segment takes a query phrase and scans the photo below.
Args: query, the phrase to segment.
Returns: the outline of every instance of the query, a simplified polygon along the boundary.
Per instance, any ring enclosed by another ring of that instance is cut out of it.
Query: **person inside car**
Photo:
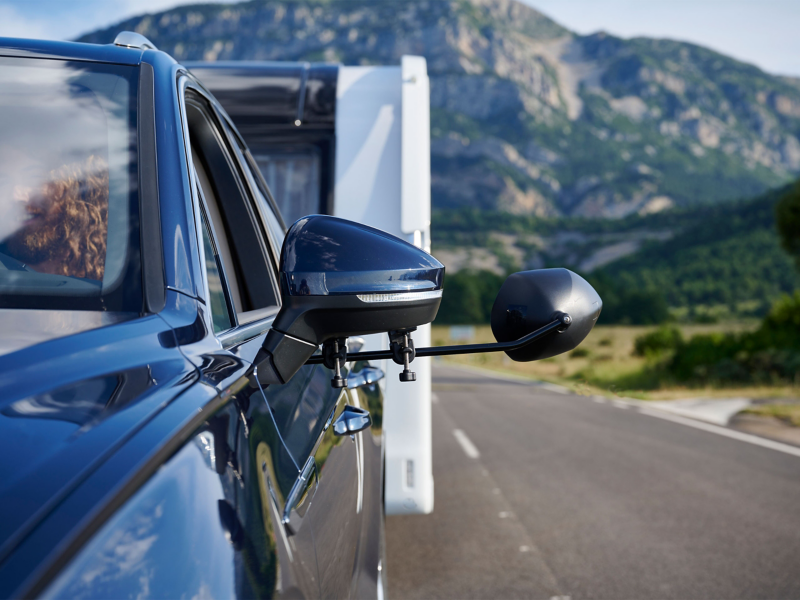
[[[27,268],[43,273],[99,280],[103,278],[107,242],[109,181],[108,166],[103,158],[93,154],[82,161],[64,165],[50,172],[43,182],[28,182],[14,186],[11,201],[21,208],[22,218],[17,229],[0,244],[0,251],[23,264]]]

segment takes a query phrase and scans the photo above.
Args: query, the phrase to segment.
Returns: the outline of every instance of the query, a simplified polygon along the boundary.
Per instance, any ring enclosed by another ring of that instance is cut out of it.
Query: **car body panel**
[[[7,458],[0,467],[0,597],[40,595],[128,596],[143,592],[163,596],[209,592],[228,597],[320,597],[374,594],[380,550],[382,437],[379,428],[333,440],[327,417],[349,402],[380,414],[382,398],[375,383],[349,392],[330,387],[331,372],[319,364],[306,366],[287,385],[260,387],[253,363],[275,315],[267,311],[258,319],[214,336],[201,255],[180,90],[187,83],[205,95],[228,136],[237,136],[220,105],[169,56],[156,51],[66,43],[1,40],[0,55],[140,64],[153,73],[140,79],[140,113],[153,116],[140,122],[140,200],[142,227],[158,232],[163,264],[144,261],[146,286],[163,285],[158,294],[147,294],[143,314],[73,313],[15,310],[0,311],[0,321],[18,318],[16,332],[0,356],[0,449]],[[317,475],[303,500],[304,525],[295,532],[284,526],[288,499],[309,459]],[[271,272],[278,273],[272,239]]]
[[[95,62],[113,63],[127,65],[139,65],[143,51],[136,48],[122,47],[109,44],[103,46],[71,42],[7,38],[0,38],[0,56],[14,56],[34,58],[45,58],[79,60]]]
[[[164,270],[167,289],[172,289],[197,298],[201,297],[202,290],[198,286],[195,275],[200,271],[199,249],[194,227],[194,213],[190,202],[171,202],[166,199],[188,199],[192,197],[187,158],[183,140],[182,118],[177,91],[178,78],[182,68],[168,56],[161,52],[147,51],[142,58],[154,67],[154,94],[158,171],[158,193],[161,200],[160,212],[164,257]]]

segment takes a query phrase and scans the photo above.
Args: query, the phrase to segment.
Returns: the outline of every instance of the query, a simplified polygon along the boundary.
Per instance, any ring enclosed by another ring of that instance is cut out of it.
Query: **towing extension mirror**
[[[596,323],[602,308],[602,300],[593,287],[580,276],[566,269],[556,268],[514,273],[507,278],[496,297],[491,313],[491,328],[498,343],[443,346],[415,349],[411,346],[411,357],[441,356],[504,351],[513,361],[526,362],[543,359],[567,352],[575,348],[585,339]],[[393,342],[391,350],[350,353],[346,355],[346,361],[391,359],[400,364],[405,364],[397,357],[397,348]],[[325,361],[319,356],[311,356],[308,363],[320,363]],[[404,382],[404,372],[399,377]]]
[[[289,230],[284,241],[280,262],[280,279],[282,306],[255,360],[257,378],[261,384],[287,383],[303,364],[324,364],[335,372],[330,384],[338,389],[347,385],[340,371],[346,362],[389,359],[403,366],[400,381],[415,381],[415,374],[408,368],[415,357],[436,356],[505,351],[514,361],[527,362],[561,354],[577,347],[593,328],[602,308],[602,300],[589,283],[567,269],[533,270],[510,275],[501,287],[492,309],[491,326],[498,343],[415,348],[411,336],[416,327],[433,321],[441,303],[444,268],[436,259],[420,249],[380,230],[334,217],[314,215],[299,220]],[[388,332],[390,344],[389,350],[348,353],[346,343],[348,337]],[[323,352],[315,354],[321,344]]]

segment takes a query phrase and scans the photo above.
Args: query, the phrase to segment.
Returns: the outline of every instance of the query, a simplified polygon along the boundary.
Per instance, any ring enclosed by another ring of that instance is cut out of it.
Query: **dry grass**
[[[598,325],[579,348],[568,354],[530,363],[515,363],[503,353],[480,354],[446,357],[446,361],[491,369],[557,383],[582,394],[618,395],[643,399],[661,400],[694,397],[711,397],[790,398],[800,397],[800,389],[789,386],[779,387],[758,386],[714,388],[689,388],[659,379],[654,370],[645,368],[649,365],[647,358],[633,356],[635,338],[655,328],[638,326],[606,326]],[[742,331],[755,328],[758,323],[737,322],[706,325],[694,324],[679,326],[684,337],[702,333]],[[433,326],[432,339],[434,346],[456,343],[482,343],[495,341],[488,326],[476,326],[474,340],[455,342],[450,340],[448,326]]]
[[[776,418],[786,423],[800,428],[800,404],[796,403],[779,403],[768,403],[755,405],[743,411],[745,413]]]

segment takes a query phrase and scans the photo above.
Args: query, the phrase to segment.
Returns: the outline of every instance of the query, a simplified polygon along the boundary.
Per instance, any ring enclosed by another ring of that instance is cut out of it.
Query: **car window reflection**
[[[92,153],[85,161],[65,165],[41,178],[34,167],[27,170],[28,175],[11,188],[11,225],[17,227],[6,239],[3,247],[6,255],[18,261],[20,265],[42,273],[100,280],[104,274],[108,226],[108,196],[109,180],[107,160]]]
[[[3,307],[92,310],[139,310],[141,303],[138,249],[138,206],[136,124],[137,67],[62,61],[0,57],[0,201],[0,297]]]

